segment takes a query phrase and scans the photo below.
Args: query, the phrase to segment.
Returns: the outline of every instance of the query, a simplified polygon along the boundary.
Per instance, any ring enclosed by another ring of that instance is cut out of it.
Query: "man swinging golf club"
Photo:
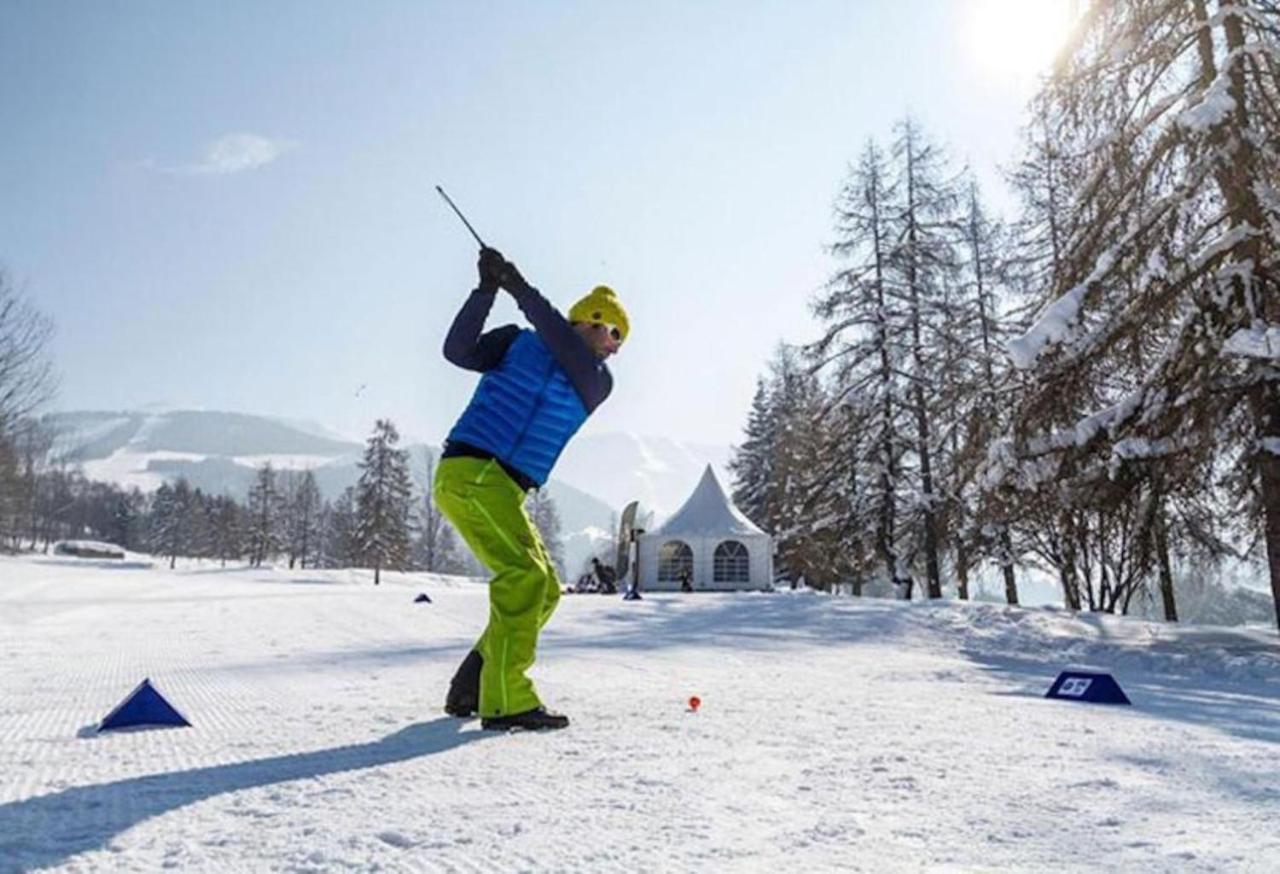
[[[484,729],[556,729],[568,726],[568,717],[545,709],[526,673],[534,661],[539,633],[557,606],[561,587],[553,562],[523,506],[528,490],[542,486],[567,442],[612,390],[612,377],[604,361],[617,352],[630,330],[626,314],[613,291],[600,285],[570,308],[568,320],[499,253],[482,244],[478,263],[479,281],[456,316],[444,344],[444,356],[453,364],[483,374],[469,404],[447,437],[433,487],[435,502],[476,555],[491,571],[489,623],[451,681],[444,710],[451,715],[467,718],[478,711]],[[510,324],[481,333],[499,288],[512,295],[533,329]]]

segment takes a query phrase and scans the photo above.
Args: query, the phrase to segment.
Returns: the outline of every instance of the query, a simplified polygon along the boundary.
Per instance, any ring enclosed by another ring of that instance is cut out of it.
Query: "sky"
[[[997,169],[1015,158],[1024,109],[1063,29],[1062,0],[845,0],[658,2],[83,2],[0,0],[0,265],[57,326],[51,352],[62,379],[54,409],[203,408],[309,419],[356,438],[387,416],[412,438],[439,443],[471,394],[477,377],[444,362],[440,349],[451,319],[475,282],[476,244],[433,190],[442,183],[489,245],[499,248],[562,311],[597,283],[613,286],[629,313],[632,334],[612,365],[615,392],[586,425],[587,432],[627,431],[700,443],[738,443],[757,380],[780,342],[805,342],[818,334],[808,304],[836,266],[824,247],[832,242],[832,205],[842,179],[869,137],[886,143],[896,122],[910,112],[960,165],[971,165],[995,208],[1010,207]],[[491,327],[522,319],[505,296],[494,309]]]

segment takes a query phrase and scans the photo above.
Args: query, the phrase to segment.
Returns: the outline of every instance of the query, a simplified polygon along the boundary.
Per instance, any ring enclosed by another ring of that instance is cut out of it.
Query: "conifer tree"
[[[411,538],[411,498],[412,490],[406,451],[396,448],[399,438],[398,432],[389,420],[377,420],[373,434],[368,440],[360,468],[361,472],[356,492],[356,538],[361,563],[374,569],[374,583],[379,585],[381,568],[404,569],[409,561]]]
[[[910,551],[901,520],[906,484],[903,479],[904,458],[909,444],[906,393],[902,376],[908,326],[904,318],[890,258],[894,247],[902,232],[901,215],[892,208],[897,192],[881,150],[870,141],[841,189],[836,206],[837,239],[831,253],[849,263],[828,281],[825,292],[814,303],[814,313],[825,325],[824,335],[807,349],[817,367],[831,370],[834,403],[851,403],[856,409],[870,411],[846,454],[856,457],[849,469],[866,471],[858,503],[859,517],[851,520],[850,530],[869,530],[886,577],[898,592],[909,593],[914,582],[910,570]]]
[[[728,466],[734,478],[732,496],[735,505],[754,523],[767,531],[774,530],[769,521],[769,489],[772,471],[772,460],[775,444],[775,418],[772,413],[769,395],[763,378],[758,378],[742,444],[736,448]]]
[[[145,498],[139,489],[135,487],[128,491],[117,491],[112,496],[111,525],[106,539],[127,550],[137,550],[140,546],[140,531],[145,515]]]
[[[901,232],[889,250],[889,263],[898,277],[896,288],[908,330],[905,366],[909,379],[905,399],[914,427],[912,446],[918,467],[918,482],[915,499],[921,519],[923,556],[928,598],[941,598],[939,519],[941,499],[937,488],[935,462],[940,433],[934,418],[941,374],[931,361],[930,350],[940,315],[939,301],[956,267],[954,251],[956,194],[950,181],[944,177],[944,161],[937,147],[931,143],[910,117],[899,123],[893,149],[899,175],[900,198],[894,206]]]
[[[1162,495],[1186,493],[1215,456],[1243,473],[1236,505],[1255,519],[1265,545],[1273,592],[1280,620],[1280,381],[1273,338],[1280,337],[1280,135],[1280,46],[1275,38],[1275,7],[1267,0],[1220,0],[1212,11],[1207,0],[1152,0],[1089,6],[1038,105],[1054,146],[1078,168],[1068,190],[1073,224],[1062,235],[1053,284],[1040,290],[1036,320],[1010,349],[1032,383],[1009,441],[996,455],[991,478],[1017,491],[1068,489],[1080,494],[1106,483],[1112,497],[1140,505],[1154,484]],[[1106,533],[1099,521],[1091,537]]]
[[[251,566],[258,567],[265,561],[278,553],[280,542],[279,524],[280,506],[280,496],[277,490],[276,474],[268,461],[259,468],[248,497],[246,536]]]
[[[224,568],[228,560],[239,558],[243,553],[243,510],[233,498],[226,496],[220,496],[212,499],[210,518],[212,556],[220,561]]]
[[[174,569],[182,541],[182,530],[181,507],[174,487],[165,482],[155,492],[152,499],[149,517],[149,539],[151,552],[169,558],[169,567]]]
[[[359,551],[357,537],[356,504],[355,489],[348,486],[333,503],[327,514],[327,523],[324,530],[324,565],[331,568],[343,568],[355,566],[359,559]]]
[[[947,529],[954,551],[958,594],[961,599],[969,598],[969,569],[982,555],[993,558],[1002,571],[1007,603],[1018,604],[1013,542],[1007,508],[984,492],[980,476],[988,448],[1010,422],[1014,406],[1013,385],[1004,345],[1010,334],[1011,320],[1004,316],[1002,300],[1008,297],[1009,243],[1002,227],[987,216],[975,181],[969,179],[960,226],[958,282],[945,319],[944,382],[947,388],[942,408],[949,411],[950,433]]]
[[[292,472],[284,478],[282,505],[282,526],[285,536],[285,546],[290,569],[297,564],[304,568],[315,550],[318,537],[318,519],[322,501],[313,470],[308,469],[300,473]]]

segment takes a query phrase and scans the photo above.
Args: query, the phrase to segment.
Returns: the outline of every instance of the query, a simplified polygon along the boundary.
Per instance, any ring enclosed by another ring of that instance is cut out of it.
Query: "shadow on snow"
[[[0,805],[0,871],[8,872],[56,865],[78,854],[105,848],[112,838],[149,819],[217,795],[308,778],[378,767],[443,752],[488,735],[478,731],[462,733],[459,720],[444,718],[410,726],[377,741],[308,752],[126,779],[110,783],[79,787]]]

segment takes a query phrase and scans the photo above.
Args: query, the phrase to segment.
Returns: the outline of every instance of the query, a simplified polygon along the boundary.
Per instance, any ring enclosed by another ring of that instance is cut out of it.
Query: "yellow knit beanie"
[[[626,340],[629,332],[629,321],[626,313],[613,290],[606,286],[601,285],[596,287],[587,295],[574,304],[568,313],[571,322],[598,323],[606,323],[614,325],[620,330],[622,342]]]

